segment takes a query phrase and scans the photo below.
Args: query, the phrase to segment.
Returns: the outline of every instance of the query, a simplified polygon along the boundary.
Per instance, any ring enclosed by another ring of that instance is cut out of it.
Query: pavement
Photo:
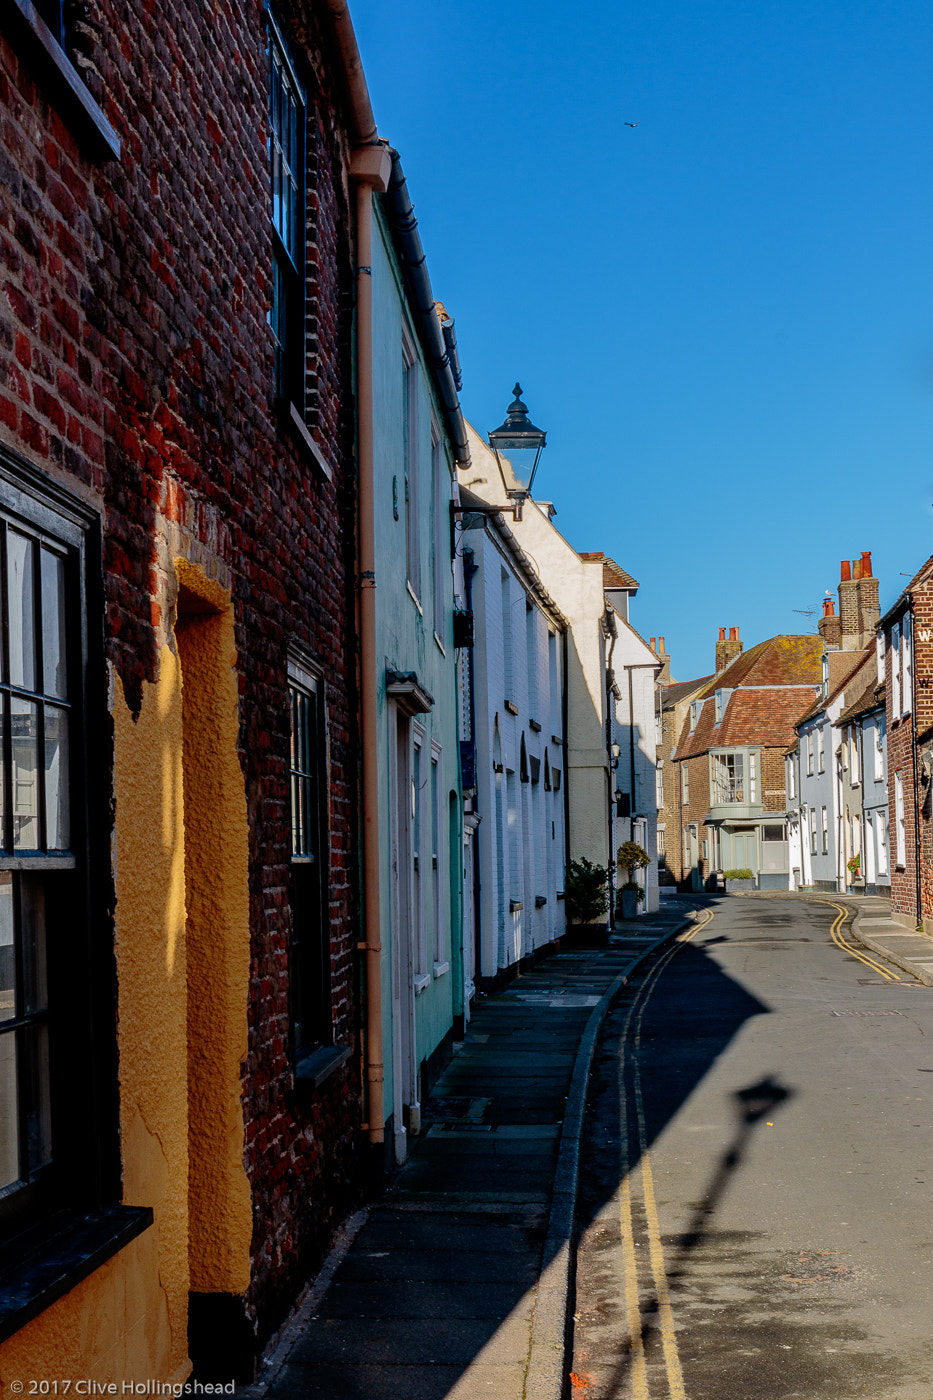
[[[891,898],[845,894],[839,900],[855,907],[854,933],[870,949],[914,976],[927,986],[933,986],[933,938],[922,932],[915,931],[891,919]]]
[[[607,946],[562,949],[494,995],[478,999],[465,1037],[422,1110],[423,1132],[383,1199],[353,1218],[323,1271],[267,1356],[256,1384],[237,1394],[267,1400],[498,1400],[560,1400],[565,1379],[572,1235],[587,1084],[598,1033],[611,1002],[641,961],[692,921],[697,900],[667,897],[659,912],[617,924]]]

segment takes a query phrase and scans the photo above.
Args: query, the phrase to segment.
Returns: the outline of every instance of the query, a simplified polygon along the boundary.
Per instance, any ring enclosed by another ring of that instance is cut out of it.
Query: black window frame
[[[71,805],[70,848],[1,851],[0,868],[13,885],[41,884],[45,897],[48,989],[50,1161],[33,1164],[0,1193],[0,1340],[12,1334],[153,1223],[151,1207],[121,1207],[115,970],[109,832],[112,823],[109,783],[88,781],[92,772],[101,772],[112,750],[103,655],[103,603],[100,520],[95,512],[12,451],[0,447],[0,543],[3,674],[0,680],[4,708],[13,689],[9,658],[6,532],[10,530],[47,544],[67,561],[66,632],[70,736],[68,763]],[[11,833],[11,726],[3,727],[6,837]],[[23,980],[24,958],[17,954],[17,997]],[[37,680],[41,682],[40,637],[36,639]],[[33,597],[33,618],[39,617],[40,598]],[[19,1034],[19,1027],[8,1026],[4,1034]]]
[[[305,656],[288,656],[290,869],[289,874],[290,939],[289,948],[290,1030],[292,1059],[298,1073],[319,1066],[320,1052],[333,1047],[333,1017],[328,909],[329,837],[327,818],[328,768],[326,691],[322,673]]]
[[[273,262],[272,267],[273,286],[269,322],[275,342],[275,397],[281,411],[288,416],[293,408],[301,425],[306,415],[306,333],[307,319],[306,270],[307,224],[307,90],[301,81],[287,41],[273,15],[267,9],[269,79],[268,134],[270,217]],[[295,115],[294,129],[284,136],[280,116],[286,94],[293,100]],[[279,180],[284,172],[285,185],[292,184],[286,217],[276,216],[281,201]]]

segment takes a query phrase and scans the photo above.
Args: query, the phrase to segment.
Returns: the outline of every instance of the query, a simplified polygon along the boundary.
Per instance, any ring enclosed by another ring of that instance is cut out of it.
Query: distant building
[[[813,700],[821,681],[822,637],[789,635],[772,638],[735,657],[687,703],[684,721],[672,758],[679,780],[678,816],[683,853],[683,878],[695,889],[705,888],[712,875],[718,878],[729,869],[749,869],[759,889],[787,889],[789,881],[784,755],[791,742],[797,717]]]

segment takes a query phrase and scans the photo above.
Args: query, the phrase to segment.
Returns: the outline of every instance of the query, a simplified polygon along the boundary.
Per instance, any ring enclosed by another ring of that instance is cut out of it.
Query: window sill
[[[449,962],[435,962],[433,965],[433,975],[434,979],[438,979],[449,972],[450,968]]]
[[[541,723],[531,717],[529,720],[529,727],[535,732],[540,733],[542,729]]]
[[[323,478],[329,482],[333,482],[333,471],[307,427],[298,409],[293,402],[289,402],[288,409],[288,417],[289,423],[303,447],[313,460]]]
[[[353,1046],[325,1046],[302,1058],[295,1067],[295,1085],[317,1089],[325,1080],[349,1059],[353,1052]]]
[[[13,32],[15,40],[28,50],[28,57],[48,91],[47,95],[75,127],[75,133],[96,159],[102,161],[120,158],[121,150],[120,138],[92,96],[78,72],[39,14],[31,0],[11,0],[4,8],[4,26]]]
[[[33,1239],[26,1247],[12,1245],[6,1254],[16,1250],[15,1256],[0,1263],[0,1342],[4,1341],[94,1272],[153,1224],[153,1210],[149,1207],[116,1206],[58,1223],[57,1228]]]
[[[416,996],[421,995],[432,982],[432,976],[428,974],[416,975],[413,980],[414,989]]]
[[[434,641],[441,654],[446,657],[446,648],[436,630],[434,633]]]
[[[408,581],[406,585],[408,593],[421,616],[424,617],[424,611],[417,595],[410,581]]]
[[[506,699],[504,702],[504,706],[506,711],[514,716],[518,716],[519,712],[519,708],[517,704],[511,700]]]

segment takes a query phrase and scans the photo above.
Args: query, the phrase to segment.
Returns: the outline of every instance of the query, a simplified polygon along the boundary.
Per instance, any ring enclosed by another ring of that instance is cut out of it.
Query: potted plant
[[[592,926],[603,920],[598,927],[590,927],[584,931],[578,927],[577,936],[591,937],[595,934],[608,936],[604,917],[609,908],[608,877],[609,873],[607,869],[584,858],[570,861],[565,880],[565,904],[569,931],[569,925]]]
[[[634,919],[638,913],[638,904],[644,897],[644,891],[635,878],[635,872],[650,865],[650,858],[642,847],[633,841],[627,841],[618,847],[617,860],[618,867],[625,872],[627,878],[620,887],[621,901],[621,915],[623,920]]]
[[[860,863],[860,854],[856,854],[847,861],[846,865],[851,877],[850,884],[862,883]]]
[[[748,867],[726,869],[723,874],[727,894],[736,890],[755,889],[755,879],[754,872]]]

